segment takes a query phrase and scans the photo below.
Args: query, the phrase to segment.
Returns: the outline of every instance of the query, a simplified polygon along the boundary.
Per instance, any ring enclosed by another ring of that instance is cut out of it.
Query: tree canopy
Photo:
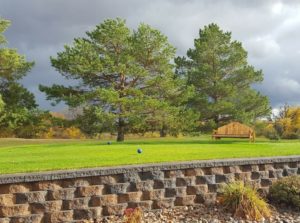
[[[140,24],[137,30],[130,30],[126,25],[125,20],[119,19],[108,19],[96,26],[94,30],[87,32],[87,36],[83,38],[76,38],[71,46],[65,46],[64,51],[58,53],[56,57],[51,58],[52,66],[66,78],[70,80],[76,80],[78,83],[67,86],[59,85],[54,85],[50,87],[44,86],[40,86],[40,90],[47,94],[47,99],[51,99],[57,102],[63,101],[72,107],[82,106],[87,113],[96,112],[95,117],[100,114],[104,124],[109,128],[116,129],[118,134],[116,139],[123,142],[125,132],[129,130],[136,129],[140,130],[145,127],[145,123],[155,116],[157,122],[157,113],[167,112],[172,113],[172,104],[167,100],[163,100],[169,97],[177,97],[182,94],[182,88],[179,86],[180,80],[175,77],[173,70],[174,66],[170,63],[173,59],[175,55],[175,49],[168,41],[167,37],[157,30],[145,24]],[[100,125],[95,129],[101,129]]]
[[[10,24],[10,21],[0,18],[0,94],[2,97],[2,110],[0,122],[0,131],[2,128],[2,132],[6,132],[10,131],[17,132],[24,124],[24,123],[31,119],[30,115],[37,106],[35,102],[34,95],[25,88],[19,82],[30,70],[35,63],[26,61],[25,56],[19,54],[16,49],[12,49],[7,47],[6,43],[7,43],[5,36],[3,34]],[[5,105],[3,108],[3,103]]]
[[[263,74],[261,70],[257,70],[247,62],[247,53],[240,42],[231,39],[231,33],[222,31],[216,24],[211,24],[199,30],[199,38],[194,40],[194,48],[187,50],[187,57],[180,57],[176,58],[177,74],[182,76],[186,76],[188,80],[188,84],[194,86],[196,93],[194,98],[190,102],[191,106],[195,107],[201,114],[201,120],[212,127],[216,127],[222,123],[234,120],[245,122],[250,122],[255,119],[269,114],[270,108],[268,98],[252,88],[252,84],[259,83],[263,80]]]

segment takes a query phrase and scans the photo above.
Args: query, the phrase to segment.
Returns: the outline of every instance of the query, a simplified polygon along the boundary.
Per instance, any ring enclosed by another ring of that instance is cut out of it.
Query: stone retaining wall
[[[258,186],[262,192],[266,192],[274,180],[283,176],[300,174],[300,156],[290,156],[288,157],[260,158],[256,159],[241,159],[186,162],[116,167],[112,168],[100,168],[71,171],[59,171],[40,173],[5,175],[0,175],[0,223],[11,223],[26,222],[30,223],[45,222],[90,222],[104,215],[121,215],[126,208],[138,206],[148,210],[178,206],[214,203],[219,189],[222,184],[235,180],[246,180]]]

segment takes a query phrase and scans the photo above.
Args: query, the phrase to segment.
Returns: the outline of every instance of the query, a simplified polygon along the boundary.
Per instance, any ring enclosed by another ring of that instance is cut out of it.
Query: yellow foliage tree
[[[80,129],[73,126],[68,128],[67,128],[63,130],[62,135],[63,138],[72,139],[84,139],[85,137],[83,133],[82,133]]]
[[[300,138],[300,107],[285,107],[280,116],[274,123],[274,127],[278,133],[282,138],[291,139]]]

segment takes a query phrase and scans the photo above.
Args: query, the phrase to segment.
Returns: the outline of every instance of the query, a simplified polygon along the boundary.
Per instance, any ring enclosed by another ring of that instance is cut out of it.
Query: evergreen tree
[[[31,115],[37,106],[35,102],[34,95],[25,88],[19,82],[30,70],[34,64],[33,62],[27,62],[24,56],[19,54],[16,49],[7,48],[6,44],[6,40],[3,34],[4,32],[10,24],[10,21],[4,19],[0,19],[0,94],[5,105],[2,109],[0,123],[0,130],[6,134],[12,134],[16,133],[19,129],[23,127],[25,123],[31,119]]]
[[[176,91],[177,88],[173,88],[175,79],[173,70],[174,66],[169,63],[174,59],[175,52],[175,48],[171,46],[166,37],[159,31],[150,27],[149,25],[141,24],[136,31],[131,31],[126,25],[125,21],[121,19],[109,19],[96,26],[94,30],[86,33],[87,38],[76,38],[72,46],[66,46],[63,52],[58,53],[56,58],[51,58],[52,66],[56,68],[62,75],[68,79],[77,80],[78,84],[69,86],[55,85],[50,87],[40,86],[40,90],[46,93],[48,99],[52,99],[58,102],[63,101],[72,107],[81,106],[88,115],[91,111],[96,118],[98,116],[100,120],[106,117],[102,127],[98,120],[96,126],[90,130],[86,129],[86,132],[98,129],[103,129],[103,126],[107,126],[109,131],[113,127],[117,132],[117,141],[123,141],[125,133],[145,126],[145,120],[156,112],[166,110],[172,106],[164,95],[169,95],[172,89]]]
[[[189,102],[193,107],[201,113],[201,118],[205,123],[213,128],[232,120],[235,120],[248,123],[260,117],[270,114],[270,108],[268,98],[262,95],[252,88],[252,84],[262,82],[263,78],[263,74],[261,70],[257,70],[247,62],[247,53],[240,42],[231,40],[231,33],[222,31],[216,24],[211,24],[199,30],[199,38],[194,40],[194,48],[187,50],[187,57],[180,57],[176,58],[177,69],[177,73],[181,75],[186,76],[188,80],[188,84],[194,86],[196,93],[194,98]]]

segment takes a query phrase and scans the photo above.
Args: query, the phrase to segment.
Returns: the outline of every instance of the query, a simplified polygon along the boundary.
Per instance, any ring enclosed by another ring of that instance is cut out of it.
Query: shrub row
[[[219,199],[221,204],[230,211],[232,212],[235,217],[237,217],[256,221],[261,220],[264,218],[270,218],[271,214],[271,210],[268,203],[259,195],[256,189],[252,186],[240,181],[226,184],[222,190],[222,194]],[[290,207],[300,210],[300,176],[290,176],[278,180],[271,185],[268,197],[269,201],[278,204],[283,204]]]

